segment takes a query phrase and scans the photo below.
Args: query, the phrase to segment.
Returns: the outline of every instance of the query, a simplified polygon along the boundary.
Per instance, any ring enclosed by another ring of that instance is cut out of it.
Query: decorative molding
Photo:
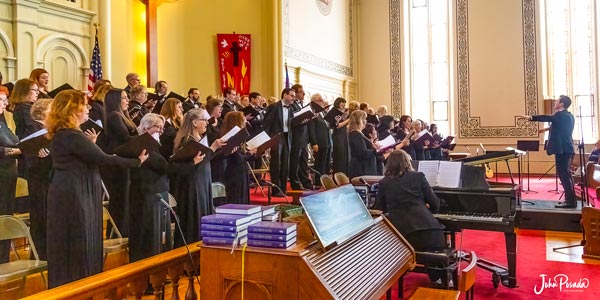
[[[4,31],[0,29],[0,41],[2,41],[6,48],[7,52],[7,57],[15,57],[15,53],[12,42],[8,36]]]
[[[470,93],[468,15],[468,0],[457,0],[457,12],[456,17],[457,35],[458,113],[459,136],[465,138],[498,137],[537,137],[537,124],[515,117],[515,126],[481,126],[480,117],[470,116]],[[535,20],[535,0],[522,0],[523,55],[525,87],[525,101],[526,113],[530,115],[537,114],[538,99],[536,43]]]
[[[353,0],[349,0],[349,44],[350,66],[346,66],[317,56],[307,52],[291,47],[289,38],[290,34],[289,25],[289,0],[283,0],[283,16],[284,38],[284,56],[288,58],[292,58],[302,62],[308,63],[334,72],[348,76],[353,76],[354,49],[353,46]]]
[[[80,60],[75,59],[75,61],[78,61],[81,65],[77,67],[89,66],[89,61],[82,46],[76,43],[69,39],[68,35],[58,34],[51,34],[40,40],[38,43],[36,51],[36,61],[44,61],[44,58],[49,50],[54,46],[52,42],[59,41],[63,41],[72,46],[76,49],[79,54]],[[64,50],[68,52],[75,58],[78,56],[73,55],[71,50],[63,47]]]
[[[401,76],[401,47],[402,43],[401,38],[401,7],[402,3],[401,0],[389,0],[389,17],[390,51],[390,69],[391,91],[391,110],[393,116],[400,117],[402,114],[402,99]]]

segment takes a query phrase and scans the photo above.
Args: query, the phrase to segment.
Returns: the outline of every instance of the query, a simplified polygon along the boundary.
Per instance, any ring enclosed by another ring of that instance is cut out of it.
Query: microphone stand
[[[196,265],[192,255],[191,254],[188,244],[186,240],[182,229],[180,223],[179,219],[177,214],[169,204],[165,201],[160,193],[156,193],[158,194],[155,194],[155,199],[161,202],[162,206],[163,205],[170,211],[174,218],[175,222],[180,234],[187,251],[187,255],[191,263],[192,270],[195,269]],[[196,279],[199,285],[200,285],[200,281],[198,275],[195,271],[192,271],[192,274]]]

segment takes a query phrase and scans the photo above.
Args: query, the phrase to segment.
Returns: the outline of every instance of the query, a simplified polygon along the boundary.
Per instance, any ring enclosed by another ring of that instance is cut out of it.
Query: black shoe
[[[270,196],[275,197],[285,197],[285,194],[284,194],[280,192],[275,192],[277,193],[272,193],[272,195]]]
[[[577,204],[576,203],[570,204],[572,203],[560,202],[555,205],[555,208],[577,208]]]

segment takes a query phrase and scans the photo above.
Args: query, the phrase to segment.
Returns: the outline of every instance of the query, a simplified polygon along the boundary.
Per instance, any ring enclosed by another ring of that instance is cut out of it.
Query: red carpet
[[[508,288],[501,285],[497,288],[493,287],[490,273],[482,269],[477,269],[477,279],[475,285],[475,299],[596,299],[600,293],[600,265],[596,265],[547,261],[544,231],[525,231],[518,234],[517,243],[517,288]],[[480,259],[481,257],[506,266],[506,257],[503,233],[471,230],[464,230],[462,241],[462,251],[474,250]],[[554,177],[546,177],[539,180],[539,176],[531,176],[529,189],[538,193],[522,193],[522,199],[559,200],[561,193],[556,193]],[[409,273],[405,276],[404,285],[404,293],[406,300],[418,286],[431,286],[428,276],[424,274]],[[252,202],[266,204],[267,200],[260,192],[254,193],[254,189],[250,189]],[[272,198],[272,203],[286,203],[286,198]],[[583,282],[585,287],[577,288],[570,287],[575,283]],[[397,299],[397,287],[393,288],[393,299]],[[546,287],[542,288],[542,276],[545,276]],[[457,243],[460,248],[461,237],[457,234]],[[501,177],[499,181],[509,181],[508,177]],[[561,279],[569,283],[559,284]],[[527,188],[527,178],[523,184]],[[559,183],[559,191],[563,192]],[[461,299],[465,299],[465,295],[461,295]],[[555,286],[548,286],[548,282]],[[591,196],[595,197],[595,191]]]

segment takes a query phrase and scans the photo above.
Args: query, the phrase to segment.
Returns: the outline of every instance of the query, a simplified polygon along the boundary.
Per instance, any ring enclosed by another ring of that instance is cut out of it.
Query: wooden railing
[[[154,289],[154,298],[158,300],[164,298],[163,289],[168,276],[171,282],[169,291],[165,291],[165,294],[171,294],[171,300],[181,299],[179,292],[179,280],[186,274],[199,273],[200,249],[197,243],[189,245],[190,251],[196,265],[192,267],[186,248],[182,247],[136,262],[132,263],[67,284],[29,296],[20,300],[78,300],[89,299],[93,300],[114,299],[124,299],[127,295],[128,284],[136,299],[140,299],[150,283]],[[194,287],[194,276],[188,276],[188,284],[184,300],[197,300],[197,294]]]

